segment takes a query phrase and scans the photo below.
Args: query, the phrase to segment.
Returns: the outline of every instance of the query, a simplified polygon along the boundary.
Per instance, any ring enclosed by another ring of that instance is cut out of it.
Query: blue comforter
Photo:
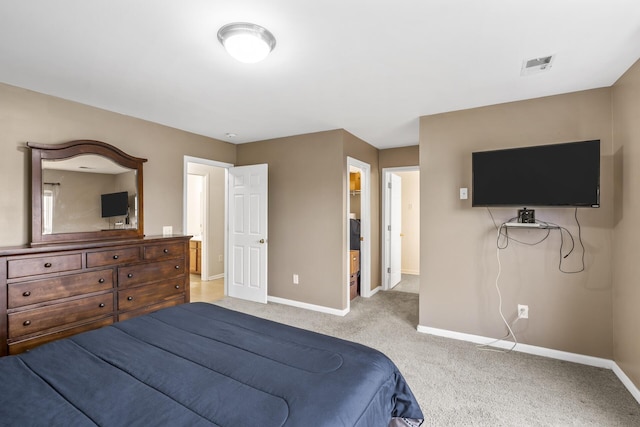
[[[385,427],[403,417],[421,421],[423,415],[407,384],[394,364],[380,352],[354,343],[272,322],[205,303],[192,303],[166,309],[42,346],[24,354],[0,359],[0,425],[92,426],[340,426]]]

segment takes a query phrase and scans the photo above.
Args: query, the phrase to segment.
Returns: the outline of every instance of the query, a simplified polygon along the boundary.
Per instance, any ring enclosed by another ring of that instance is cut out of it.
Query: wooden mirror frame
[[[30,142],[26,144],[31,150],[32,156],[32,245],[93,241],[97,240],[114,239],[141,238],[144,236],[143,185],[143,164],[147,159],[134,157],[127,154],[115,147],[103,142],[91,140],[76,140],[61,144],[42,144]],[[42,209],[43,197],[42,160],[62,160],[84,154],[90,154],[99,155],[111,160],[119,165],[136,171],[138,207],[137,229],[120,229],[47,234],[43,234],[42,226],[43,214]]]

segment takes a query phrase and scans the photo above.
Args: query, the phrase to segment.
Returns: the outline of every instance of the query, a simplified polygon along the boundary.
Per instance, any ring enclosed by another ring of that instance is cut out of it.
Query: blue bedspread
[[[394,416],[421,420],[423,415],[408,386],[394,364],[380,352],[354,343],[272,322],[205,303],[192,303],[166,309],[42,346],[24,354],[0,358],[0,425],[85,426],[89,425],[112,426],[336,426],[387,427]]]

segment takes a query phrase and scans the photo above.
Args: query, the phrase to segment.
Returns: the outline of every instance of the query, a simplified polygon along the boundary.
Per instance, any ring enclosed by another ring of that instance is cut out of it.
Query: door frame
[[[344,243],[346,266],[345,289],[348,306],[350,309],[349,266],[350,258],[349,254],[350,244],[350,229],[349,216],[351,209],[349,193],[349,173],[352,166],[362,171],[361,182],[361,236],[362,238],[360,250],[360,275],[361,279],[360,288],[360,296],[366,298],[370,297],[378,291],[379,287],[374,290],[371,289],[371,198],[370,184],[371,168],[369,164],[348,156],[347,157],[347,171],[345,179],[345,195],[346,199],[345,228],[345,239]]]
[[[221,168],[225,169],[224,198],[224,202],[225,206],[224,213],[224,296],[228,294],[227,282],[228,260],[228,168],[235,166],[232,164],[208,159],[189,156],[185,155],[183,159],[183,210],[182,214],[183,220],[183,231],[186,235],[187,227],[187,210],[188,164],[192,163]],[[208,231],[209,215],[210,215],[208,207],[209,202],[208,197],[209,184],[208,180],[205,180],[204,203],[203,225],[202,260],[202,277],[209,278],[203,274],[208,272],[208,238],[205,236]]]
[[[390,194],[388,185],[389,185],[392,173],[405,172],[420,171],[419,166],[406,166],[402,167],[390,167],[382,169],[382,182],[383,184],[381,189],[382,193],[381,198],[382,202],[381,241],[381,266],[382,288],[384,290],[390,290],[389,281],[389,274],[387,273],[389,266],[389,259],[388,255],[390,250],[387,243],[388,241],[387,236],[390,217]]]

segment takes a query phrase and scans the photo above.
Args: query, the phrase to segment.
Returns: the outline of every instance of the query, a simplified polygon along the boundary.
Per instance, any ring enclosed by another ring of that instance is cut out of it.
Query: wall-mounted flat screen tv
[[[488,207],[509,206],[518,206],[522,207],[537,206],[599,207],[600,201],[599,183],[600,179],[600,140],[586,141],[477,152],[472,153],[472,205]]]
[[[120,216],[124,216],[128,214],[128,194],[125,190],[125,192],[121,192],[105,194],[101,195],[102,218]]]

